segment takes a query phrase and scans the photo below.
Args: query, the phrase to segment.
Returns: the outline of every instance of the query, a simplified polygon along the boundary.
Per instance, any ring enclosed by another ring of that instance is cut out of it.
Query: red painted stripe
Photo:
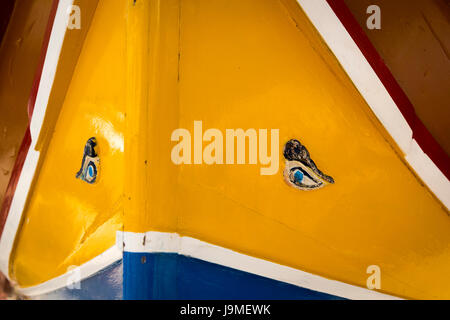
[[[414,107],[405,93],[400,86],[367,36],[343,0],[326,0],[363,54],[381,81],[403,115],[413,132],[413,137],[417,142],[421,148],[431,159],[446,177],[450,179],[450,160],[448,155],[434,138],[416,114]]]
[[[30,127],[28,126],[17,156],[13,170],[6,190],[0,212],[0,237],[1,237],[7,218],[13,198],[31,143]],[[28,114],[31,122],[31,119],[35,104],[42,73],[51,33],[53,26],[59,2],[59,0],[54,0],[51,9],[42,46],[40,60],[36,71],[32,88],[28,102]]]
[[[0,237],[2,233],[7,219],[8,214],[13,198],[18,182],[29,148],[31,144],[31,136],[29,128],[27,128],[25,136],[20,147],[12,173],[5,193],[0,213]]]

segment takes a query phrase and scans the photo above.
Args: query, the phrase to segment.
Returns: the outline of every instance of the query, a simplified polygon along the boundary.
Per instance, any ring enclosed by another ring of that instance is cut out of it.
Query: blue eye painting
[[[90,184],[94,184],[97,180],[98,173],[99,169],[99,157],[97,151],[97,143],[96,138],[92,137],[87,142],[85,146],[84,151],[81,168],[76,174],[76,178],[86,182]]]
[[[308,151],[298,140],[293,139],[286,143],[283,154],[286,160],[286,166],[284,172],[285,181],[290,185],[301,190],[312,190],[320,188],[328,184],[334,184],[334,180],[332,177],[325,174],[320,170],[317,167],[313,160],[312,160]]]

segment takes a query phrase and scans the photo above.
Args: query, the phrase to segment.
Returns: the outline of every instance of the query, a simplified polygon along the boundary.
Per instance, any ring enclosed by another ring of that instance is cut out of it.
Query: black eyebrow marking
[[[309,168],[317,175],[322,179],[327,182],[333,184],[335,182],[332,177],[325,174],[316,166],[315,162],[311,159],[310,154],[306,147],[302,145],[299,141],[295,139],[290,139],[286,144],[284,148],[283,154],[286,160],[291,161],[297,161],[303,164]]]

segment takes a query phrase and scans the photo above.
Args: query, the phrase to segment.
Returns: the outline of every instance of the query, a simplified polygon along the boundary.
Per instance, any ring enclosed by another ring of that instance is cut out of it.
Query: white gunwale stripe
[[[447,209],[450,209],[450,182],[447,178],[431,159],[423,151],[413,138],[413,132],[392,98],[360,50],[326,0],[296,0],[301,7],[350,78],[373,112],[397,144],[405,156],[404,158],[416,173]]]
[[[29,192],[30,187],[33,181],[40,155],[35,149],[37,139],[41,130],[57,67],[67,28],[67,23],[69,18],[68,11],[73,4],[73,0],[59,0],[59,1],[50,36],[37,94],[33,113],[30,125],[31,139],[31,143],[14,195],[0,241],[0,271],[9,278],[9,262],[15,239],[20,223]]]
[[[349,299],[364,300],[398,300],[400,298],[360,287],[329,279],[279,264],[247,255],[193,238],[173,233],[158,232],[154,231],[144,233],[120,232],[117,233],[117,246],[126,252],[139,253],[175,253],[209,262],[291,284],[301,287]]]

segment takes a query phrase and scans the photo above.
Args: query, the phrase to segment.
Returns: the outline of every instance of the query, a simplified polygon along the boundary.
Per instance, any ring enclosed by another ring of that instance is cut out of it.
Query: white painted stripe
[[[413,132],[392,98],[360,50],[327,2],[326,0],[297,0],[299,4],[335,56],[371,109],[405,155],[405,159],[427,186],[446,207],[450,210],[450,181],[421,149],[419,145],[413,139]]]
[[[415,140],[413,139],[411,147],[409,152],[406,156],[405,159],[411,166],[426,185],[430,187],[431,191],[435,194],[438,199],[440,199],[447,208],[450,208],[450,190],[449,181],[442,173],[430,158],[422,150]]]
[[[39,136],[44,119],[50,95],[52,89],[60,55],[66,33],[69,16],[74,0],[59,0],[59,2],[52,30],[43,68],[33,113],[30,125],[32,140],[37,140]]]
[[[60,0],[58,6],[48,45],[45,61],[43,68],[30,127],[32,140],[15,192],[0,241],[0,271],[9,278],[9,261],[17,231],[19,227],[22,215],[39,160],[40,153],[35,150],[36,142],[40,132],[44,118],[56,71],[63,42],[67,28],[68,16],[67,11],[73,3],[73,0]]]
[[[402,151],[406,154],[410,147],[410,143],[412,139],[412,131],[408,124],[378,77],[366,59],[331,8],[325,0],[298,0],[298,2],[340,63],[359,91],[378,118],[394,139]]]
[[[253,257],[189,237],[183,236],[174,233],[152,232],[143,233],[117,232],[117,246],[127,252],[142,253],[156,253],[160,252],[169,253],[175,253],[198,259],[269,278],[301,287],[345,298],[358,300],[399,299],[399,298],[360,287],[329,279],[289,267],[265,260]]]
[[[75,282],[84,280],[94,275],[105,268],[122,259],[122,251],[119,250],[117,246],[114,246],[103,253],[75,269],[70,270],[65,274],[36,286],[16,289],[19,293],[29,297],[45,294],[66,287],[70,288]]]
[[[10,208],[0,241],[0,271],[6,276],[8,276],[9,259],[13,246],[16,233],[20,224],[23,209],[25,205],[30,187],[34,176],[35,171],[39,158],[39,153],[30,147],[15,191]]]

